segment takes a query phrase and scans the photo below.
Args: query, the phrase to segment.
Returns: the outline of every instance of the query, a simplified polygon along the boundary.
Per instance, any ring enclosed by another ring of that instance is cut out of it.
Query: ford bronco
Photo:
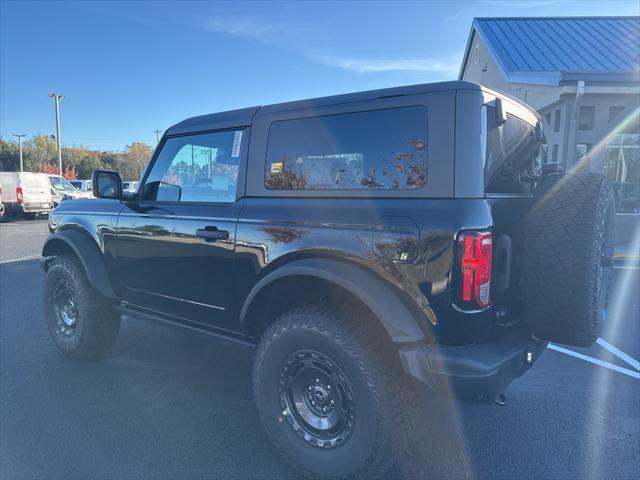
[[[96,356],[106,351],[116,340],[122,316],[155,320],[255,346],[253,385],[257,409],[267,435],[279,451],[305,475],[324,478],[380,477],[410,444],[418,406],[416,387],[421,385],[450,398],[478,402],[495,402],[509,385],[536,361],[549,341],[582,346],[593,343],[606,316],[612,245],[613,195],[604,177],[582,172],[564,173],[537,160],[543,137],[537,113],[517,101],[469,82],[446,82],[380,90],[244,109],[190,118],[168,128],[147,166],[137,192],[124,191],[118,173],[94,171],[93,192],[98,199],[63,202],[50,214],[50,235],[43,248],[45,320],[55,344],[70,357]]]

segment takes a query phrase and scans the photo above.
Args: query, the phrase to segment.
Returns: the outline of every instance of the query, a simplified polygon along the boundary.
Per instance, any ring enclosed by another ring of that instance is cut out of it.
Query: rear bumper
[[[514,329],[498,337],[476,344],[461,346],[451,346],[432,344],[415,344],[402,346],[399,352],[403,367],[408,374],[445,396],[451,396],[460,400],[479,403],[491,403],[505,390],[512,380],[526,372],[534,363],[546,347],[546,343],[533,339],[524,331]],[[528,353],[532,361],[527,361]]]
[[[49,213],[53,207],[52,203],[27,202],[21,203],[15,202],[6,204],[7,212],[12,214],[33,213]]]
[[[23,203],[22,208],[23,212],[28,213],[47,213],[51,211],[53,207],[53,203]]]

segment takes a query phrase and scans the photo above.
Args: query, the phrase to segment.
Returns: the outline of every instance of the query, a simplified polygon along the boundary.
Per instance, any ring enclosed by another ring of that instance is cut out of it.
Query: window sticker
[[[231,157],[239,157],[242,137],[242,131],[236,131],[234,137],[234,138]]]
[[[274,162],[272,163],[271,164],[271,173],[274,174],[281,173],[283,169],[283,162]]]

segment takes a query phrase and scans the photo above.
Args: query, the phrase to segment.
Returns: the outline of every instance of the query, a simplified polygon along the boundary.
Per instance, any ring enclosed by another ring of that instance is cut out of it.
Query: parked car
[[[53,202],[55,206],[59,205],[64,200],[73,200],[83,198],[93,198],[93,195],[89,192],[82,191],[77,188],[61,175],[48,175],[51,187],[51,191]]]
[[[136,192],[138,187],[139,183],[138,181],[124,181],[123,184],[123,190],[132,192]]]
[[[543,136],[537,113],[518,101],[468,82],[449,82],[372,91],[233,111],[188,119],[168,129],[135,193],[125,191],[116,172],[96,171],[93,178],[94,201],[63,202],[50,216],[51,234],[43,248],[45,315],[49,331],[58,348],[71,357],[97,356],[111,346],[119,333],[121,315],[184,327],[255,347],[253,390],[259,417],[273,445],[300,471],[312,478],[379,478],[411,444],[415,420],[420,414],[415,388],[424,387],[450,398],[476,402],[499,401],[508,385],[532,366],[550,341],[581,346],[593,344],[605,317],[609,286],[614,202],[611,188],[602,176],[541,171],[536,160]]]
[[[5,217],[5,209],[4,204],[2,200],[2,186],[0,183],[0,223],[4,221]]]
[[[3,187],[2,200],[5,210],[5,216],[22,216],[27,219],[35,219],[38,214],[48,214],[53,207],[53,203],[48,179],[46,175],[41,173],[23,172],[0,172],[0,183]]]
[[[75,187],[82,192],[91,192],[92,190],[92,181],[90,180],[70,180],[69,183],[70,183]]]

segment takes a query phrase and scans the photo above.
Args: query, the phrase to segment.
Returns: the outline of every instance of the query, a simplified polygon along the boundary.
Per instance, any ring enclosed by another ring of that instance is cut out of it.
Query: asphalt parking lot
[[[190,478],[297,478],[280,459],[263,434],[251,397],[250,380],[252,350],[208,337],[126,320],[115,347],[103,360],[71,361],[60,355],[49,339],[42,317],[41,298],[43,277],[36,259],[47,233],[45,220],[20,221],[0,225],[0,460],[0,478],[13,478]],[[547,350],[529,373],[514,382],[507,391],[508,406],[477,406],[424,397],[424,415],[418,419],[420,433],[414,447],[388,478],[635,478],[640,470],[640,347],[640,284],[636,270],[617,270],[611,317],[600,343],[587,349]]]

